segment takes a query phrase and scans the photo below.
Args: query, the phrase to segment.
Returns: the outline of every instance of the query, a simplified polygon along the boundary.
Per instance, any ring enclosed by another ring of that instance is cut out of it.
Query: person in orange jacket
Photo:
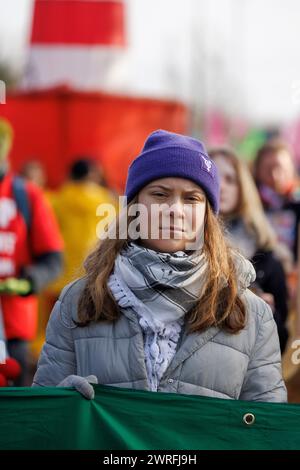
[[[12,173],[9,168],[9,154],[13,140],[13,129],[7,120],[0,118],[0,298],[8,355],[15,359],[21,364],[22,372],[15,385],[25,385],[28,367],[28,342],[34,338],[36,333],[38,311],[36,294],[42,290],[48,283],[59,275],[62,267],[62,254],[63,244],[53,212],[40,189],[35,185],[26,181]]]

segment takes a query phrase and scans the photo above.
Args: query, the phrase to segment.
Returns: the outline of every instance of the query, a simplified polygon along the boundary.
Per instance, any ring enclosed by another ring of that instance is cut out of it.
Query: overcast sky
[[[300,0],[127,0],[128,45],[127,58],[127,81],[136,92],[144,96],[175,97],[188,101],[195,100],[205,108],[219,104],[230,112],[245,115],[257,123],[284,122],[300,114]],[[0,0],[0,59],[18,65],[23,64],[26,58],[33,0]]]

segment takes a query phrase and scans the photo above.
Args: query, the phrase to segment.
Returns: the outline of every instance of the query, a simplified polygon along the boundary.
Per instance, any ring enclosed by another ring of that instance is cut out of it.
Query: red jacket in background
[[[27,227],[23,216],[19,211],[13,195],[13,174],[7,174],[0,183],[0,280],[12,277],[18,277],[23,267],[32,264],[34,258],[46,253],[62,251],[63,244],[53,212],[42,191],[32,183],[25,183],[25,190],[27,194],[30,211],[30,228]],[[37,299],[35,295],[30,295],[26,297],[1,295],[1,304],[6,336],[9,339],[17,338],[27,340],[33,339],[36,333],[37,319]]]

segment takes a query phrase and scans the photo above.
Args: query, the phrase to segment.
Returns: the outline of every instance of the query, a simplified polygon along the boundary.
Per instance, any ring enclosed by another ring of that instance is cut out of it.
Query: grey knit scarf
[[[161,378],[174,356],[185,314],[193,307],[201,296],[207,276],[208,264],[204,253],[194,252],[190,254],[180,251],[171,254],[158,252],[131,242],[121,252],[115,260],[114,270],[109,279],[108,286],[121,309],[130,308],[138,315],[140,325],[144,333],[144,345],[146,369],[151,390],[157,390]],[[240,290],[244,290],[255,278],[254,266],[240,255],[236,254],[236,267],[239,278],[239,284]]]

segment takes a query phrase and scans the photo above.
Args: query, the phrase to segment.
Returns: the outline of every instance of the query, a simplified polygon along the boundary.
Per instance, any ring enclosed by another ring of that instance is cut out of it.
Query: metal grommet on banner
[[[243,417],[243,422],[247,425],[253,425],[255,421],[255,415],[251,413],[246,413]]]

